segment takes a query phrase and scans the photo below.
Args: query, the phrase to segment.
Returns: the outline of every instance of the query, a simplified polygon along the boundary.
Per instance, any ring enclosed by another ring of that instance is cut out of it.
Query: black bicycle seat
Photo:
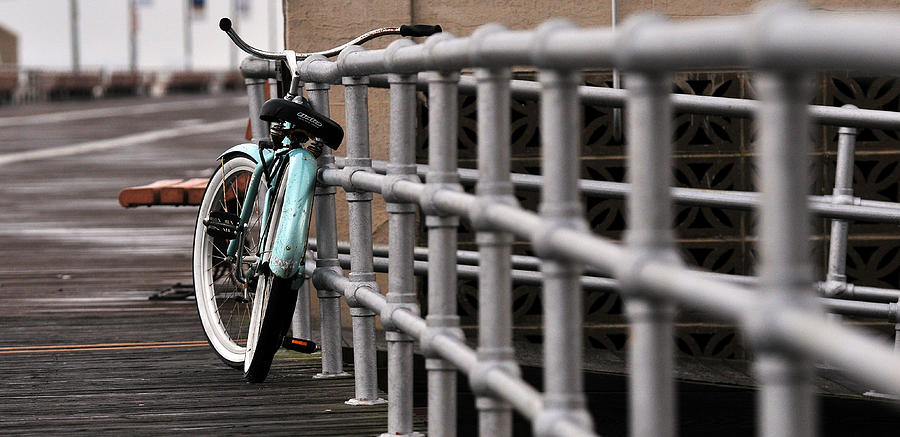
[[[267,122],[291,122],[292,127],[304,130],[312,137],[319,138],[330,148],[337,149],[342,141],[344,133],[339,124],[313,109],[309,101],[305,98],[299,103],[283,99],[272,99],[265,102],[260,109],[260,119]]]

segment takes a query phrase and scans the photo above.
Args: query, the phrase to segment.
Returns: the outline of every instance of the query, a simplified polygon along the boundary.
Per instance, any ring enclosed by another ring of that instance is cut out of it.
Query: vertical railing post
[[[345,402],[352,405],[372,405],[387,402],[378,397],[375,340],[375,313],[357,302],[348,299],[352,319],[355,387],[355,397]],[[352,288],[364,286],[374,290],[379,290],[375,277],[373,262],[372,235],[372,192],[358,191],[351,186],[345,186],[349,212],[349,234],[351,249],[351,270],[349,277]],[[347,158],[344,171],[351,175],[358,171],[372,171],[370,153],[368,107],[368,77],[344,77],[342,81],[345,92],[346,134]],[[358,46],[344,51],[361,50]],[[354,296],[352,292],[344,295]]]
[[[622,277],[623,288],[627,290],[626,313],[629,324],[628,358],[629,372],[629,427],[631,436],[674,436],[676,411],[673,374],[674,368],[674,327],[675,307],[671,303],[653,296],[634,282],[643,262],[651,260],[677,263],[679,259],[675,251],[675,240],[672,225],[670,187],[672,176],[672,132],[671,128],[672,112],[669,94],[670,82],[668,75],[657,72],[637,72],[629,75],[627,85],[629,97],[626,107],[629,182],[632,188],[628,195],[628,230],[625,237],[625,242],[630,251],[637,255],[638,263],[628,266]]]
[[[340,301],[341,293],[331,290],[317,289],[317,295],[319,299],[321,322],[320,343],[322,354],[322,372],[315,378],[345,377],[349,375],[343,371],[341,344],[341,314]],[[317,183],[315,191],[315,209],[317,243],[316,260],[317,268],[339,268],[336,226],[335,187]],[[326,116],[330,115],[328,96],[329,85],[320,83],[307,83],[305,87],[311,103],[315,110]],[[317,160],[318,169],[335,168],[334,158],[330,148],[324,147]]]
[[[472,222],[475,228],[479,255],[478,294],[478,357],[482,370],[497,367],[503,368],[507,373],[518,375],[519,370],[515,360],[512,339],[512,301],[511,256],[512,233],[492,229],[478,219],[477,213],[484,210],[483,206],[497,203],[516,204],[510,179],[510,119],[511,105],[510,85],[511,75],[510,68],[481,68],[474,70],[477,83],[478,181],[476,188],[476,214]],[[485,387],[484,379],[479,372],[471,376],[472,389],[476,397],[480,436],[512,436],[512,411],[509,403],[491,396]],[[503,28],[500,26],[485,26],[475,32],[473,39]]]
[[[761,387],[758,402],[760,436],[815,436],[817,416],[812,383],[813,367],[810,361],[799,356],[772,339],[766,327],[778,323],[774,316],[789,307],[812,311],[817,308],[812,290],[812,269],[809,257],[809,219],[807,202],[809,137],[809,117],[807,103],[811,94],[811,79],[802,72],[765,72],[756,75],[756,85],[761,101],[756,118],[759,122],[758,184],[761,194],[759,241],[761,287],[766,294],[765,303],[755,310],[752,334],[759,352],[755,365]]]
[[[291,325],[291,329],[294,337],[306,339],[311,339],[312,336],[310,310],[310,296],[309,283],[310,281],[309,272],[305,272],[302,279],[298,281],[300,283],[295,285],[298,290],[298,295],[294,313]]]
[[[839,127],[838,132],[837,156],[835,176],[835,183],[832,195],[832,204],[853,204],[853,177],[856,129],[849,127]],[[847,288],[846,265],[846,254],[848,243],[848,235],[849,221],[841,219],[832,219],[829,245],[828,264],[828,271],[826,277],[826,294],[830,296],[845,292]],[[840,320],[841,316],[837,314],[828,314],[832,320]],[[854,105],[844,105],[843,108],[856,109]]]
[[[544,320],[544,409],[535,422],[535,434],[539,436],[557,435],[553,428],[560,421],[573,422],[589,430],[592,426],[592,420],[586,408],[586,401],[583,391],[583,295],[580,280],[584,267],[582,263],[550,250],[547,239],[552,238],[556,229],[571,229],[588,230],[579,189],[582,116],[578,88],[581,83],[581,75],[577,72],[543,67],[539,70],[541,114],[540,123],[542,146],[542,179],[540,215],[551,223],[533,238],[535,252],[542,258]],[[539,28],[539,32],[547,33],[572,25],[560,22],[547,22]]]
[[[244,80],[247,89],[248,99],[248,105],[252,138],[253,142],[258,143],[260,139],[268,137],[268,124],[259,118],[260,109],[265,100],[265,86],[267,86],[267,79],[248,78]]]
[[[414,250],[416,205],[404,202],[393,194],[394,184],[401,180],[417,180],[415,162],[416,76],[407,74],[389,74],[388,78],[390,89],[390,157],[387,171],[388,177],[382,191],[389,217],[389,255],[387,304],[381,316],[385,328],[388,352],[388,432],[382,436],[412,435],[413,381],[413,339],[391,324],[391,315],[396,311],[408,311],[419,314],[414,285]],[[389,60],[395,50],[413,44],[410,40],[397,40],[387,48]]]
[[[428,266],[428,314],[425,320],[428,326],[438,332],[463,337],[457,310],[457,290],[456,259],[458,216],[443,214],[428,203],[423,209],[428,230],[429,261]],[[432,192],[442,189],[462,191],[457,170],[458,88],[459,72],[434,72],[429,75],[428,105],[430,122],[428,126],[429,170],[426,177],[427,187]],[[426,367],[428,374],[428,435],[432,437],[454,437],[457,433],[457,370],[451,363],[423,348],[426,355]],[[432,44],[442,39],[451,38],[448,33],[437,37],[431,37],[425,44]]]

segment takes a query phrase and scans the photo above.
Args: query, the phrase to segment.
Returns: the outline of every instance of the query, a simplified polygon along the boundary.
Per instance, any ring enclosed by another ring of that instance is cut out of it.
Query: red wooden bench
[[[126,188],[120,191],[118,198],[120,205],[127,208],[141,206],[167,205],[174,206],[200,206],[208,180],[204,178],[194,178],[189,180],[177,179],[169,179],[161,180],[145,185]],[[250,121],[248,119],[245,135],[246,140],[251,140],[252,136]],[[267,101],[270,97],[269,87],[265,86],[265,98]],[[247,184],[248,180],[242,183]]]
[[[171,179],[161,180],[142,186],[129,187],[121,190],[118,196],[118,200],[121,206],[128,207],[162,205],[178,206],[200,205],[208,180],[204,178],[194,178],[186,180],[178,179]]]

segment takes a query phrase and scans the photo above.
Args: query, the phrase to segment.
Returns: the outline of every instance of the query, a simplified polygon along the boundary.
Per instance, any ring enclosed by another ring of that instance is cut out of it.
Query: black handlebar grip
[[[404,36],[419,37],[423,37],[432,35],[443,31],[440,25],[401,25],[399,29],[400,35]]]
[[[220,20],[219,25],[220,29],[223,31],[228,32],[232,27],[232,22],[229,18],[225,17]]]

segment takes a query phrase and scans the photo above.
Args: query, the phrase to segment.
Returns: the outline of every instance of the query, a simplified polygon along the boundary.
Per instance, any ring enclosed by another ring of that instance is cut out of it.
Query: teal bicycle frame
[[[257,260],[248,270],[246,276],[252,277],[259,273],[265,264],[275,276],[287,279],[294,278],[305,273],[305,257],[309,224],[313,203],[317,167],[315,157],[306,149],[286,147],[275,151],[263,149],[262,154],[256,144],[248,143],[234,146],[221,155],[219,159],[236,154],[244,155],[257,163],[248,186],[239,222],[237,238],[230,242],[226,254],[230,258],[243,257],[243,253],[238,253],[238,241],[242,241],[258,194],[259,186],[266,168],[274,169],[271,178],[272,182],[266,194],[261,224],[260,248],[272,247],[270,251],[261,253]],[[274,240],[269,247],[268,240],[274,231]],[[278,225],[273,230],[270,224],[274,219]],[[241,260],[235,260],[237,265],[241,265]]]

